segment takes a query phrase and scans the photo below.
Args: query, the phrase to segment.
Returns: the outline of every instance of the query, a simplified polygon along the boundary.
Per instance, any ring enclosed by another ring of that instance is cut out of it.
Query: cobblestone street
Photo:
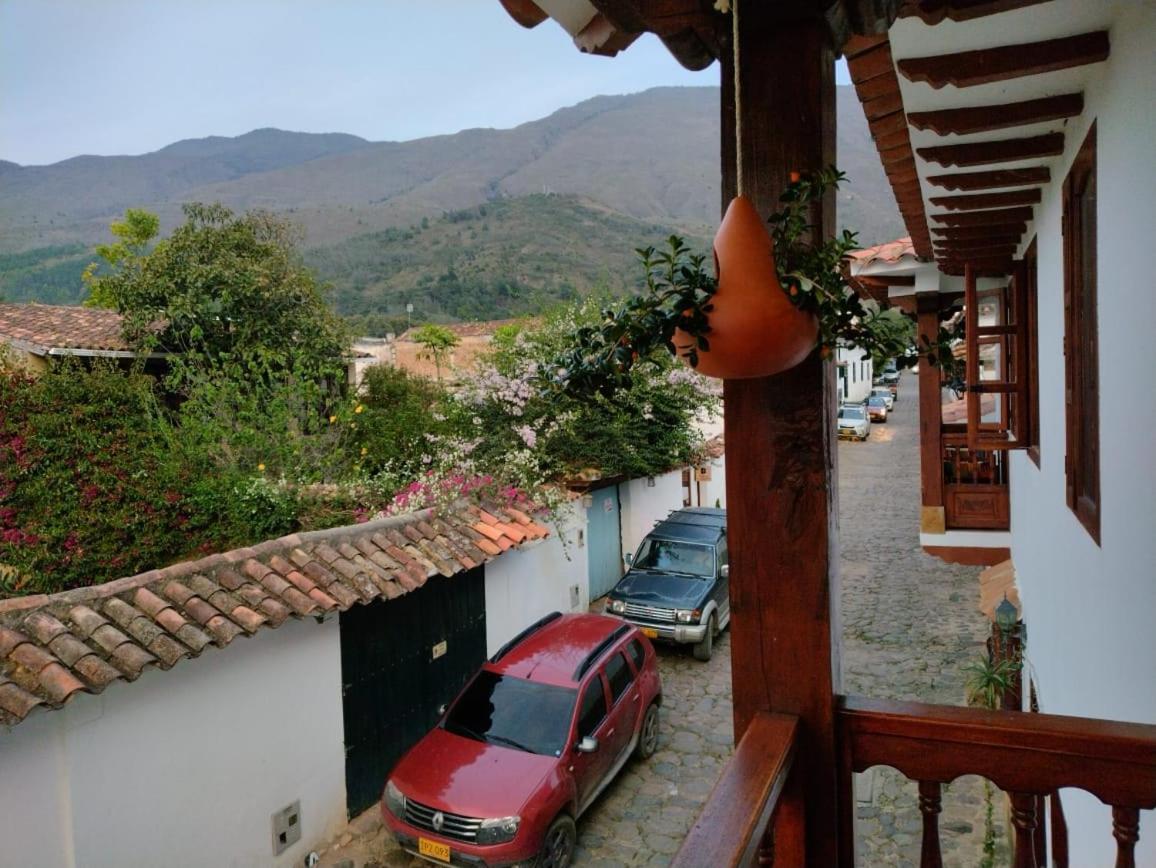
[[[946,565],[922,552],[918,541],[919,493],[917,393],[914,375],[905,374],[891,421],[874,425],[868,442],[839,444],[842,597],[844,633],[844,690],[849,693],[956,704],[964,702],[965,665],[982,651],[985,623],[977,608],[977,568]],[[729,631],[722,636],[709,663],[696,662],[687,648],[659,648],[665,695],[659,751],[648,762],[633,760],[580,821],[575,865],[584,868],[668,864],[732,751]],[[888,769],[876,769],[857,780],[858,865],[867,866],[913,866],[919,863],[920,827],[915,785]],[[946,867],[978,865],[982,840],[982,789],[979,781],[964,779],[945,789],[941,829]],[[373,823],[353,845],[379,864],[415,867],[424,864],[403,854]],[[333,865],[334,854],[325,854],[322,865]]]

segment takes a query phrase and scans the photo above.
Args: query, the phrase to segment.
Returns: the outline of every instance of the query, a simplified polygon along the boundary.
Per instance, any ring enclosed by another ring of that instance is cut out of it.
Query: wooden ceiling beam
[[[930,25],[936,25],[946,19],[958,22],[973,20],[978,18],[1039,4],[1051,0],[909,0],[900,9],[898,17],[916,17]]]
[[[1107,31],[1097,31],[1079,35],[1038,42],[900,60],[896,65],[900,73],[911,82],[924,82],[937,89],[950,84],[956,87],[966,87],[997,82],[1100,62],[1107,59],[1110,49]]]
[[[970,235],[951,237],[936,237],[933,243],[937,246],[950,246],[969,247],[980,246],[986,244],[1005,245],[1017,243],[1021,240],[1023,233],[1014,231],[1001,231],[981,235]]]
[[[867,284],[887,287],[896,286],[914,286],[915,282],[915,275],[889,275],[881,274],[879,275],[858,275],[856,279]]]
[[[1079,115],[1083,111],[1084,101],[1082,93],[1069,94],[1008,104],[908,113],[907,118],[910,125],[921,130],[929,130],[939,135],[977,133],[1055,120]]]
[[[1042,197],[1041,188],[1036,187],[1017,191],[972,195],[966,195],[931,197],[929,201],[934,205],[952,210],[972,210],[998,208],[1002,207],[1039,204]]]
[[[1040,136],[984,142],[918,148],[917,153],[922,159],[947,167],[964,167],[1059,155],[1063,152],[1064,133],[1053,133]]]
[[[1047,166],[1026,168],[964,173],[956,173],[928,176],[928,183],[950,190],[966,191],[995,188],[1033,185],[1050,182],[1050,171]]]
[[[526,28],[533,28],[549,17],[547,13],[542,10],[531,0],[498,0],[506,11],[518,24]]]
[[[974,238],[986,238],[1000,236],[1010,236],[1021,237],[1026,231],[1026,223],[997,224],[982,226],[973,226],[953,227],[935,226],[931,227],[931,232],[938,236],[937,240],[952,240]]]
[[[1016,244],[1020,241],[1023,233],[1005,233],[1001,232],[988,235],[951,238],[936,238],[933,243],[937,247],[954,247],[964,249],[979,247],[986,245],[1005,246]]]
[[[949,227],[986,226],[1010,223],[1018,223],[1030,221],[1033,216],[1033,208],[1024,207],[989,210],[956,214],[934,214],[928,215],[935,221]]]
[[[991,258],[999,256],[1013,256],[1017,249],[1019,244],[984,244],[968,247],[946,247],[940,246],[935,248],[935,257],[940,258],[965,258],[972,256]]]
[[[1001,256],[999,257],[990,257],[937,258],[937,263],[943,271],[952,270],[948,273],[954,273],[956,269],[962,269],[969,265],[975,270],[985,272],[985,276],[1000,276],[1010,273],[1013,267],[1013,258],[1009,256]]]

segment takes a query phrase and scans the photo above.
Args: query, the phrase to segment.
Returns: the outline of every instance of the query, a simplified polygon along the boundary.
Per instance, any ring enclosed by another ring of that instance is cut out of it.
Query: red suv
[[[433,862],[463,866],[527,866],[561,868],[570,863],[576,840],[575,821],[634,754],[645,759],[656,750],[661,686],[654,649],[637,627],[603,615],[554,613],[530,626],[499,650],[461,691],[435,728],[401,758],[386,784],[381,806],[385,821],[403,848]]]

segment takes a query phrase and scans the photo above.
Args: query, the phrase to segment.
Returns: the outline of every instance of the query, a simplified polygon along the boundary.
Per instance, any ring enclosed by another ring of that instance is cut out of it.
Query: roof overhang
[[[908,0],[885,37],[854,39],[847,47],[850,71],[901,212],[920,258],[934,259],[945,275],[961,275],[967,262],[982,276],[1004,276],[1033,234],[1030,229],[1045,187],[1056,182],[1052,170],[1064,147],[1065,128],[1083,109],[1083,93],[1096,65],[1109,57],[1108,29],[1119,4],[1081,0]]]
[[[145,354],[138,353],[130,350],[118,350],[44,345],[29,341],[7,337],[0,335],[0,340],[16,349],[29,354],[44,357],[62,357],[66,356],[77,357],[123,359],[143,358],[148,359],[160,359],[167,358],[169,354],[164,352],[156,352]]]
[[[703,70],[725,54],[730,30],[730,16],[724,13],[733,5],[733,0],[499,0],[511,17],[522,26],[532,28],[550,18],[567,31],[579,50],[588,53],[612,56],[625,49],[644,33],[655,33],[681,65],[692,70]],[[834,46],[839,50],[853,35],[882,33],[895,18],[902,0],[776,0],[776,13],[784,21],[818,17],[826,22]]]

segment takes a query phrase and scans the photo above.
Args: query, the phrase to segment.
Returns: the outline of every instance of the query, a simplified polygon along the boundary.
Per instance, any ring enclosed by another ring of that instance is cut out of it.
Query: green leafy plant
[[[985,654],[964,667],[967,674],[966,689],[967,700],[970,705],[998,711],[1007,691],[1013,688],[1016,675],[1022,668],[1022,660],[1018,657],[996,660],[989,654]],[[996,832],[994,818],[994,786],[985,778],[983,783],[985,800],[983,854],[980,864],[981,868],[994,868],[996,860]]]
[[[692,252],[682,237],[670,236],[663,250],[647,247],[636,250],[645,271],[645,287],[641,295],[604,310],[598,322],[576,330],[573,343],[560,351],[543,371],[558,389],[581,395],[610,394],[628,384],[633,366],[653,364],[658,349],[674,354],[673,334],[679,328],[696,342],[687,359],[693,368],[699,351],[710,350],[709,316],[718,281],[706,268],[706,257]],[[792,180],[780,198],[782,207],[768,219],[782,288],[799,308],[815,313],[819,323],[819,344],[827,355],[839,344],[859,346],[876,358],[912,362],[916,353],[912,329],[873,301],[863,299],[847,284],[846,271],[849,253],[857,247],[855,232],[845,231],[837,237],[823,238],[810,221],[816,205],[828,191],[837,189],[846,176],[833,166]],[[918,349],[930,364],[952,370],[956,362],[949,349],[954,336],[942,329],[935,341],[927,341]]]
[[[414,330],[412,339],[422,347],[418,354],[422,358],[433,361],[435,365],[437,379],[441,380],[442,368],[449,360],[453,349],[460,343],[456,334],[448,328],[433,324],[427,324]]]

